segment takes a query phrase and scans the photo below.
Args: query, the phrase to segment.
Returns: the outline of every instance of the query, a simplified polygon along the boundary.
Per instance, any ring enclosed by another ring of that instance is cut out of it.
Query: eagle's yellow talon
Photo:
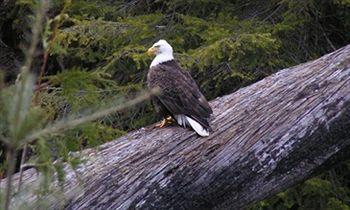
[[[166,127],[168,125],[172,124],[174,121],[172,117],[170,116],[167,117],[161,121],[162,122],[156,124],[155,127],[158,128]]]

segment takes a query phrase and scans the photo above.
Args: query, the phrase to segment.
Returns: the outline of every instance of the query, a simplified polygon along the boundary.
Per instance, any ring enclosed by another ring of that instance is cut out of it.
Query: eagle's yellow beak
[[[148,49],[147,52],[148,55],[151,56],[156,54],[158,50],[156,47],[152,47]]]

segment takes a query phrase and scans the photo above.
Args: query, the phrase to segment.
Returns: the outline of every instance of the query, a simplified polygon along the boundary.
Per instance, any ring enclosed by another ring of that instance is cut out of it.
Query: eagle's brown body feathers
[[[153,97],[152,100],[156,110],[162,117],[171,116],[175,119],[177,115],[184,115],[190,117],[201,125],[206,129],[210,130],[209,118],[212,113],[212,110],[209,104],[199,89],[197,85],[189,73],[182,70],[174,60],[170,60],[159,64],[150,68],[147,77],[147,83],[149,88],[159,87],[161,91],[159,95]]]

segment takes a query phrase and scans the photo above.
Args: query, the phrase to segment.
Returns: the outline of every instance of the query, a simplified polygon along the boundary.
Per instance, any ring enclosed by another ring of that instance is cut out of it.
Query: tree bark
[[[239,209],[251,203],[265,198],[290,187],[324,170],[335,162],[346,159],[349,153],[350,139],[350,44],[319,59],[283,70],[254,84],[239,90],[232,94],[215,99],[211,103],[214,113],[212,121],[213,132],[209,137],[201,138],[192,131],[175,125],[161,129],[153,129],[151,126],[134,131],[114,141],[104,144],[97,148],[84,150],[81,154],[84,161],[74,172],[66,165],[65,195],[70,198],[64,205],[66,209]],[[24,172],[23,180],[27,187],[38,181],[38,176],[33,169]],[[29,201],[36,200],[33,194],[24,194],[22,199]],[[59,204],[54,201],[52,207]]]

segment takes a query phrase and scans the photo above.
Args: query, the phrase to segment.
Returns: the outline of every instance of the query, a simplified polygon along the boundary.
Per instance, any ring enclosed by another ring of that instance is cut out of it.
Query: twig
[[[16,150],[13,148],[8,148],[7,157],[7,179],[6,194],[5,192],[6,197],[5,198],[4,209],[7,210],[9,209],[11,199],[12,187],[12,174],[14,173],[16,160]]]
[[[155,88],[144,94],[122,104],[115,107],[113,107],[100,111],[99,111],[88,116],[83,117],[67,121],[62,121],[52,125],[28,136],[21,141],[21,147],[25,144],[30,143],[36,139],[42,136],[56,133],[60,131],[64,131],[70,129],[71,129],[79,125],[87,122],[92,121],[97,119],[115,112],[120,111],[140,103],[148,99],[153,95],[157,94],[160,90],[157,88]]]
[[[23,175],[24,167],[25,160],[28,146],[28,144],[25,144],[22,152],[20,167],[19,177],[18,186],[18,190],[17,188],[18,192],[19,192],[21,188],[22,179]]]
[[[38,98],[40,90],[41,90],[42,80],[43,76],[45,72],[46,67],[48,58],[48,52],[47,50],[44,54],[43,59],[43,64],[42,64],[39,76],[38,83],[38,88],[35,89],[35,92],[34,103],[37,103]]]
[[[35,90],[35,94],[34,103],[38,103],[37,102],[41,88],[40,89],[41,85],[47,64],[50,50],[51,52],[52,44],[56,37],[58,31],[60,18],[58,20],[53,22],[54,26],[53,27],[51,36],[48,39],[49,46],[46,49],[44,48],[43,63],[40,69],[40,72],[38,80],[38,86],[39,88]],[[64,7],[61,11],[59,15],[55,17],[62,16],[67,9],[68,5],[69,4],[65,3]]]
[[[274,11],[262,20],[263,22],[267,20],[272,17],[272,16],[280,10],[281,7],[282,9],[283,3],[282,1],[278,3],[279,5]]]
[[[324,37],[325,37],[325,38],[327,42],[330,46],[332,49],[333,50],[334,50],[335,52],[336,48],[331,41],[325,32],[321,24],[319,24]]]

